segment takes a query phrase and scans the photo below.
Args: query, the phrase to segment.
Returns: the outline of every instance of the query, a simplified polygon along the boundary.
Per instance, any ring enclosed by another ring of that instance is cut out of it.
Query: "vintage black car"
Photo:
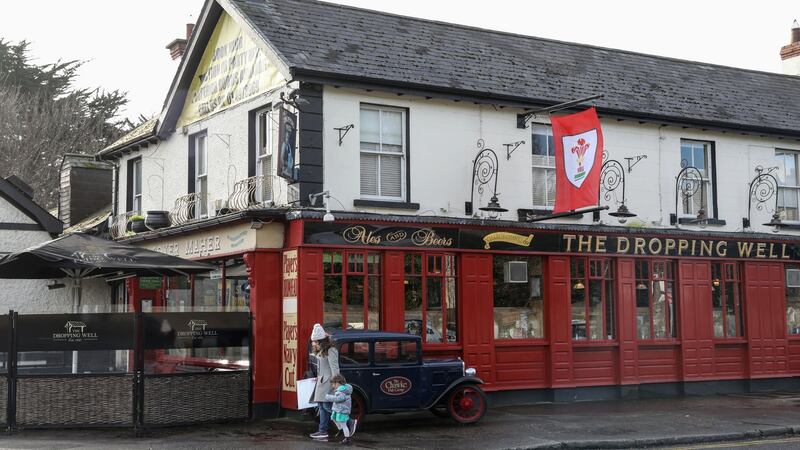
[[[426,409],[440,417],[450,417],[458,423],[474,423],[481,419],[487,408],[486,396],[479,386],[483,381],[475,376],[475,371],[465,367],[465,362],[459,359],[422,361],[421,337],[409,334],[374,331],[332,330],[332,335],[339,353],[340,372],[354,388],[352,417],[360,418],[367,413],[382,413]]]

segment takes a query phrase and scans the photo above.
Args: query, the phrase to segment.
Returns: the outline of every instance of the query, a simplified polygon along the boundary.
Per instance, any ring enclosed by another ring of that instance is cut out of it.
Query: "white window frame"
[[[705,170],[700,170],[706,196],[704,203],[707,215],[710,219],[715,217],[714,211],[713,180],[712,174],[714,170],[712,163],[711,153],[712,143],[708,141],[689,139],[681,139],[679,153],[680,161],[683,161],[682,149],[684,145],[702,145],[704,150]],[[679,197],[679,217],[696,217],[697,212],[690,209],[687,213],[685,206],[683,197]],[[695,166],[694,161],[687,161],[688,166]],[[689,205],[694,206],[693,197],[689,201]],[[700,195],[699,189],[695,195]],[[694,155],[694,150],[691,154]],[[703,205],[701,202],[701,209]]]
[[[132,197],[131,208],[133,213],[141,215],[142,213],[142,171],[142,158],[137,158],[132,163],[132,184],[131,182],[132,190]],[[139,189],[137,190],[137,180]]]
[[[208,141],[208,136],[205,132],[194,136],[195,185],[195,193],[198,197],[195,207],[195,218],[204,218],[208,217]],[[202,151],[202,160],[205,166],[203,171],[201,171],[200,164],[200,155]],[[205,185],[205,192],[200,188]],[[201,183],[203,180],[205,183]]]
[[[272,108],[266,108],[256,112],[256,134],[255,175],[262,178],[263,185],[260,186],[256,185],[255,196],[255,200],[260,203],[274,201],[273,182],[275,176],[274,155],[276,125],[276,120]],[[270,159],[270,174],[263,174],[263,160]],[[262,141],[262,135],[266,138]],[[266,128],[265,132],[262,128]]]
[[[361,140],[359,137],[359,166],[361,155],[364,154],[383,155],[400,156],[400,185],[400,196],[397,197],[389,196],[360,194],[360,185],[361,175],[359,172],[359,192],[360,198],[365,199],[401,202],[405,201],[407,197],[407,155],[408,151],[407,136],[407,109],[388,106],[365,104],[360,104],[359,114],[361,110],[372,110],[380,113],[384,111],[391,112],[399,112],[401,115],[401,133],[402,151],[401,153],[381,151],[382,146],[382,137],[379,138],[381,142],[378,142],[379,150],[365,150],[361,144]],[[380,157],[378,157],[378,163],[377,184],[380,192]],[[383,115],[379,113],[379,135],[382,128],[382,119]],[[359,125],[359,130],[363,129]]]
[[[800,185],[786,185],[782,180],[786,180],[785,173],[775,173],[778,184],[778,190],[775,195],[778,195],[778,212],[781,213],[783,221],[793,223],[800,223]],[[797,214],[799,218],[791,219],[786,217],[785,210],[785,201],[781,206],[781,193],[784,197],[789,192],[793,192],[798,201]],[[795,172],[794,176],[797,183],[800,183],[800,178],[797,177],[800,175],[800,167],[797,166],[800,161],[800,151],[796,150],[775,148],[775,157],[788,155],[792,156],[794,160]],[[785,164],[778,164],[779,171],[785,168]]]
[[[544,190],[546,196],[548,191],[547,176],[545,176],[543,181],[533,177],[533,169],[552,171],[554,175],[553,180],[555,184],[555,173],[556,169],[555,160],[555,144],[553,141],[553,149],[548,148],[548,153],[553,150],[552,165],[548,165],[538,164],[534,162],[536,156],[542,155],[534,155],[533,148],[535,140],[533,136],[536,134],[543,134],[548,138],[553,136],[551,125],[542,123],[532,123],[531,128],[531,164],[532,184],[539,182],[545,183]],[[533,197],[533,186],[531,186],[531,201],[534,209],[552,210],[554,208],[555,196],[555,187],[553,191],[553,198],[548,200],[552,201],[552,204],[547,204],[541,205],[536,203]],[[545,139],[549,146],[550,139]],[[537,130],[545,132],[536,133]]]

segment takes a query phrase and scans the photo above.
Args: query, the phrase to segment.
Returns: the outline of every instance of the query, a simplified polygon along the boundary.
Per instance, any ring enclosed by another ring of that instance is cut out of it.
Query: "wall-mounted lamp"
[[[572,287],[573,290],[582,290],[586,287],[585,286],[582,282],[583,281],[577,281]]]
[[[616,190],[621,187],[622,195],[622,200],[617,202],[620,204],[617,211],[609,213],[609,215],[617,218],[620,224],[624,224],[628,218],[637,216],[636,214],[630,211],[625,204],[626,200],[625,193],[625,172],[623,166],[616,160],[611,159],[607,161],[602,165],[600,175],[600,189],[598,192],[598,206],[600,203],[600,198],[601,192],[604,192],[603,197],[606,201],[612,200],[612,198],[616,199]],[[593,220],[596,224],[600,222],[600,211],[593,211]],[[604,158],[608,154],[604,152]]]
[[[747,217],[742,219],[742,224],[744,229],[749,229],[751,225],[751,213],[753,200],[756,200],[756,210],[766,210],[766,204],[772,197],[776,198],[771,221],[762,225],[773,227],[772,231],[777,233],[783,225],[778,210],[778,182],[776,178],[772,173],[777,167],[764,168],[758,165],[755,170],[756,175],[749,185],[748,196],[748,213]]]
[[[640,282],[636,285],[636,289],[639,290],[646,290],[648,289],[647,285],[642,282]]]
[[[675,192],[675,213],[670,215],[670,224],[677,226],[679,222],[678,215],[679,198],[683,199],[683,204],[687,204],[699,190],[701,195],[700,204],[700,208],[695,219],[690,222],[698,225],[703,229],[707,225],[708,217],[705,208],[706,197],[705,192],[705,187],[700,170],[693,166],[689,166],[687,161],[683,160],[681,164],[682,168],[676,179]]]
[[[326,212],[323,217],[323,222],[331,222],[335,220],[334,215],[330,212],[329,202],[330,194],[328,190],[317,193],[311,194],[309,196],[309,201],[312,206],[315,204],[318,197],[322,197],[324,204]]]
[[[477,186],[478,193],[484,193],[484,187],[494,180],[492,195],[488,204],[484,207],[478,209],[489,212],[491,217],[499,217],[500,213],[508,211],[500,205],[497,195],[497,190],[498,168],[499,162],[496,154],[492,149],[484,148],[484,141],[480,138],[477,143],[479,151],[473,163],[472,174],[470,188],[470,201],[465,202],[465,214],[471,216],[473,212],[474,194]]]

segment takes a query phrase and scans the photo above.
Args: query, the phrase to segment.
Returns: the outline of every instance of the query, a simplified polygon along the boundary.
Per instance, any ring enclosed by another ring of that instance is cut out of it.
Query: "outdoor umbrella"
[[[85,278],[139,276],[166,276],[185,275],[213,270],[214,266],[177,257],[81,233],[75,233],[33,246],[0,259],[0,279],[46,279],[69,278],[73,281],[73,304],[76,308],[80,306],[80,290],[81,280]]]

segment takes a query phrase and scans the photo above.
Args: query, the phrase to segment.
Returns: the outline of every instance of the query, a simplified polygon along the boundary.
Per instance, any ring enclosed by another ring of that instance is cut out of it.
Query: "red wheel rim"
[[[362,420],[364,413],[364,402],[360,395],[356,394],[352,396],[351,417],[360,421]]]
[[[467,422],[477,420],[483,412],[484,406],[484,400],[480,393],[474,387],[464,387],[454,392],[451,397],[450,402],[450,408],[459,421]]]

